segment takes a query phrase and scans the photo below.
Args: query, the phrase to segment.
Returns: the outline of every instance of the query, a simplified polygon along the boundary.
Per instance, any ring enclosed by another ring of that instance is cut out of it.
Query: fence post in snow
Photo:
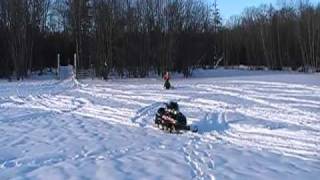
[[[74,75],[76,79],[77,77],[77,55],[75,52],[74,57]]]
[[[58,52],[57,57],[57,73],[58,79],[62,78],[60,76],[60,55]]]

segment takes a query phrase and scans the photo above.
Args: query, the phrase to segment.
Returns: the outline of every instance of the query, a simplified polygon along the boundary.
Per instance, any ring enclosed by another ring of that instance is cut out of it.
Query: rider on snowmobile
[[[168,70],[163,77],[163,78],[165,81],[164,86],[166,89],[170,89],[171,87],[171,85],[169,81],[170,80],[170,76]]]
[[[174,131],[185,130],[190,130],[193,132],[197,132],[197,128],[195,127],[191,128],[191,126],[189,125],[187,125],[187,120],[185,116],[180,112],[178,103],[172,101],[168,103],[165,103],[165,107],[163,107],[159,108],[156,114],[155,120],[155,124],[159,127],[165,128],[169,129],[170,132]]]
[[[174,102],[171,101],[168,105],[167,103],[167,110],[172,113],[175,114],[177,114],[179,111],[179,107],[178,103]]]

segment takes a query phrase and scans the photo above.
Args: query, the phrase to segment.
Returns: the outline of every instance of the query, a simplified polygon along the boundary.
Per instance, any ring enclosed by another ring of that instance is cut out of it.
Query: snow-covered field
[[[10,83],[0,80],[0,179],[149,179],[232,179],[236,180],[247,179],[294,179],[318,179],[320,175],[320,76],[303,74],[222,70],[209,72],[197,71],[194,78],[188,79],[179,78],[172,81],[176,89],[168,91],[162,89],[162,81],[155,78],[101,81],[97,80],[77,82],[70,78],[65,80],[38,80]],[[168,134],[153,127],[153,118],[156,111],[163,103],[171,100],[178,101],[182,112],[187,116],[189,123],[199,127],[199,133]]]

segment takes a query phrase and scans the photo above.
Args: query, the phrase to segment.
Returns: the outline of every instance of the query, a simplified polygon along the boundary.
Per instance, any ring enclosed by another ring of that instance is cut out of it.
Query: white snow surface
[[[50,179],[54,180],[65,179],[167,179],[230,179],[234,180],[261,179],[297,180],[318,179],[320,175],[320,76],[316,74],[312,75],[291,73],[259,72],[228,70],[202,71],[195,71],[194,79],[173,78],[172,82],[176,89],[167,91],[162,88],[162,80],[157,78],[99,81],[101,80],[87,80],[79,82],[70,78],[63,80],[30,80],[22,82],[10,82],[0,81],[0,179]],[[153,125],[154,114],[163,103],[172,100],[178,101],[181,110],[187,117],[190,124],[199,126],[199,133],[170,134],[156,129]]]

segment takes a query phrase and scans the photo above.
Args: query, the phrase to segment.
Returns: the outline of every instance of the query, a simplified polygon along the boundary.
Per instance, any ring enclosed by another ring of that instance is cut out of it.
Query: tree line
[[[79,66],[86,68],[94,65],[97,75],[107,77],[111,71],[116,71],[120,76],[127,75],[134,77],[142,77],[147,76],[148,72],[153,71],[159,74],[168,70],[182,72],[186,76],[191,75],[191,67],[199,62],[211,61],[214,57],[214,48],[218,46],[218,42],[214,39],[218,34],[215,28],[222,25],[220,19],[216,6],[209,5],[205,0],[119,0],[83,0],[75,1],[69,0],[66,11],[69,13],[69,25],[75,41],[75,49],[79,59]]]
[[[225,65],[237,65],[241,64],[248,65],[269,67],[271,69],[281,70],[284,68],[290,68],[295,70],[300,67],[304,70],[311,69],[319,71],[320,65],[320,3],[316,5],[312,5],[306,1],[294,1],[297,3],[284,3],[280,9],[276,9],[271,5],[262,5],[258,7],[247,8],[241,16],[237,16],[230,18],[223,32],[223,46],[225,58]]]
[[[112,71],[121,76],[128,75],[132,77],[144,77],[151,71],[161,74],[165,71],[174,71],[181,72],[186,76],[190,76],[194,67],[214,67],[218,60],[223,58],[223,65],[229,66],[242,64],[252,66],[264,66],[274,69],[306,67],[319,68],[320,60],[320,6],[300,1],[296,4],[290,4],[284,5],[280,8],[275,8],[271,5],[263,5],[257,8],[247,8],[240,16],[231,17],[223,26],[216,1],[196,0],[55,0],[0,0],[0,78],[14,75],[19,79],[26,77],[33,71],[41,70],[46,67],[57,67],[56,57],[59,52],[62,64],[73,64],[73,53],[77,55],[77,67],[85,69],[94,68],[98,76],[107,78]]]

